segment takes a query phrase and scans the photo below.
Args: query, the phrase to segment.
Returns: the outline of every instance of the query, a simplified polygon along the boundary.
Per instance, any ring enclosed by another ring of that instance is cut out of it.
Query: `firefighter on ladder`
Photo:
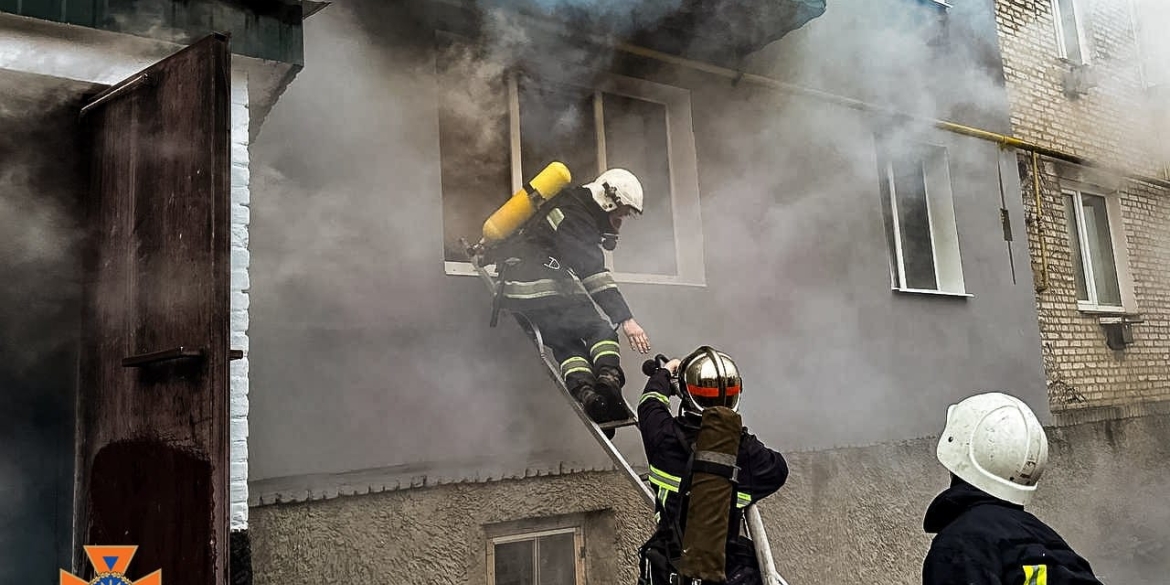
[[[603,172],[594,181],[564,192],[542,209],[533,219],[509,253],[501,274],[502,307],[523,315],[540,329],[544,341],[558,361],[566,386],[594,422],[623,420],[630,415],[621,394],[625,379],[621,366],[617,332],[596,312],[590,297],[625,334],[632,348],[645,355],[651,349],[647,334],[634,319],[630,309],[605,264],[603,249],[614,250],[622,221],[633,214],[641,214],[643,207],[643,189],[637,178],[627,170],[616,168]]]
[[[708,583],[682,577],[683,542],[689,516],[695,511],[691,479],[701,470],[696,449],[701,443],[697,439],[708,423],[703,411],[722,407],[738,413],[742,382],[737,366],[726,354],[704,345],[685,358],[667,361],[656,368],[647,363],[643,368],[649,379],[638,405],[638,423],[650,468],[649,479],[659,492],[654,510],[658,528],[640,550],[639,585]],[[753,544],[739,535],[744,508],[774,493],[784,485],[788,476],[788,466],[782,454],[767,447],[738,423],[730,432],[739,434],[736,454],[728,453],[734,461],[734,473],[727,476],[735,486],[724,504],[728,505],[726,527],[723,574],[729,585],[756,585],[763,582]],[[668,400],[676,390],[671,377],[676,375],[681,402],[678,416],[671,416]],[[701,519],[690,519],[693,524],[704,526],[720,511],[703,511]]]

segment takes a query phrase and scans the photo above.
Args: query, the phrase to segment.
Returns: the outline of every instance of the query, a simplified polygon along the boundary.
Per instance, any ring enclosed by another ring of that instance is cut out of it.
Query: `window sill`
[[[1088,304],[1082,302],[1078,302],[1078,310],[1082,313],[1093,316],[1102,317],[1123,317],[1136,315],[1135,311],[1129,311],[1122,307],[1110,306],[1100,306]]]
[[[938,296],[958,298],[973,298],[974,294],[924,289],[918,289],[894,287],[892,288],[893,292],[903,294]]]
[[[678,276],[666,275],[612,272],[615,281],[626,284],[648,284],[695,287],[706,288],[705,281],[699,280],[686,279]],[[444,261],[444,274],[451,276],[479,276],[475,270],[469,262],[460,262]],[[487,271],[492,277],[499,277],[494,266],[488,266]]]

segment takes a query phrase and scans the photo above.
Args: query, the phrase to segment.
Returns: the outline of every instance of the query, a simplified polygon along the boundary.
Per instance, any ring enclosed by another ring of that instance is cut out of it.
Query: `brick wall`
[[[1054,410],[1091,406],[1102,406],[1169,399],[1170,392],[1170,269],[1170,192],[1134,182],[1128,182],[1122,190],[1121,203],[1137,310],[1145,321],[1133,326],[1134,343],[1121,352],[1107,347],[1099,316],[1081,312],[1077,307],[1073,260],[1065,228],[1065,209],[1056,165],[1044,162],[1041,166],[1042,190],[1042,228],[1048,254],[1048,289],[1036,294],[1050,400]],[[1042,270],[1029,161],[1025,177],[1024,201],[1029,218],[1029,245],[1032,252],[1032,268],[1039,282]],[[1021,157],[1023,163],[1031,157]]]
[[[233,71],[231,102],[231,213],[231,252],[230,347],[245,350],[245,358],[231,362],[230,373],[230,517],[231,529],[235,530],[247,528],[248,512],[247,462],[248,410],[248,363],[249,289],[250,285],[248,269],[250,264],[248,229],[250,218],[250,204],[248,79],[245,72]]]
[[[1023,197],[1029,220],[1029,242],[1034,273],[1039,283],[1042,273],[1040,239],[1042,233],[1048,258],[1048,288],[1036,294],[1050,400],[1054,411],[1093,406],[1123,405],[1170,398],[1170,253],[1170,191],[1132,181],[1120,181],[1119,195],[1136,310],[1146,322],[1133,325],[1134,343],[1121,352],[1108,349],[1099,316],[1082,312],[1077,307],[1072,254],[1065,228],[1065,208],[1059,187],[1070,179],[1070,172],[1049,161],[1041,163],[1042,211],[1038,220],[1032,187],[1030,155],[1020,155]],[[1143,85],[1129,3],[1117,0],[1084,0],[1087,50],[1097,84],[1086,93],[1071,97],[1064,92],[1063,73],[1067,66],[1059,59],[1051,0],[997,0],[997,18],[1010,102],[1013,133],[1023,139],[1095,160],[1125,172],[1157,176],[1163,166],[1152,145],[1156,139],[1154,105]]]
[[[1161,167],[1151,147],[1158,137],[1150,130],[1153,111],[1150,96],[1144,88],[1131,14],[1126,0],[1082,0],[1086,12],[1085,25],[1091,74],[1096,85],[1086,93],[1071,98],[1065,94],[1063,78],[1068,65],[1058,58],[1058,43],[1053,21],[1052,0],[997,0],[997,18],[1014,134],[1021,138],[1132,171],[1152,175],[1160,172]]]

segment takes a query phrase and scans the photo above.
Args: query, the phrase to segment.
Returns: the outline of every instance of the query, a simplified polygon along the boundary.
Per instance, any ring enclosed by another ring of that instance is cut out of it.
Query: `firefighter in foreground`
[[[639,585],[724,582],[734,585],[761,584],[762,580],[753,544],[740,535],[744,507],[776,492],[787,480],[788,468],[782,454],[768,448],[741,425],[738,410],[743,386],[737,366],[727,355],[705,345],[682,360],[659,358],[658,365],[648,361],[643,368],[649,379],[638,406],[638,423],[650,468],[650,481],[658,490],[655,515],[658,528],[640,550]],[[670,415],[669,398],[677,392],[681,400],[678,417]],[[677,374],[677,387],[671,381]]]
[[[614,250],[623,219],[643,211],[643,189],[637,178],[627,170],[616,168],[605,171],[592,182],[567,190],[541,208],[520,236],[501,275],[503,305],[510,310],[521,313],[540,329],[545,343],[558,361],[566,386],[591,419],[597,422],[626,419],[630,415],[621,394],[625,379],[621,366],[617,332],[596,311],[590,297],[626,335],[631,347],[644,354],[651,350],[647,334],[634,319],[630,309],[605,264],[603,249]]]
[[[923,565],[923,585],[1100,585],[1088,562],[1077,554],[1054,530],[1024,510],[1047,464],[1048,446],[1043,428],[1030,408],[1017,398],[1001,393],[988,393],[972,396],[950,407],[935,455],[951,475],[951,485],[932,501],[924,517],[924,531],[936,534]]]

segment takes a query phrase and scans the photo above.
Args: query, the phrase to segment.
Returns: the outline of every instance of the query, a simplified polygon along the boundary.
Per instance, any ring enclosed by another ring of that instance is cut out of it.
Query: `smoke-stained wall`
[[[449,274],[444,264],[445,178],[440,112],[454,97],[479,95],[479,85],[517,65],[526,73],[596,79],[609,72],[682,90],[690,98],[699,200],[703,286],[625,283],[622,289],[657,351],[679,356],[706,342],[735,356],[745,374],[745,421],[766,441],[786,449],[869,443],[937,432],[935,414],[963,396],[986,390],[1008,390],[1047,412],[1026,248],[1005,240],[1003,213],[1013,234],[1025,233],[1014,166],[995,144],[941,132],[926,121],[868,113],[824,100],[634,57],[555,33],[494,10],[442,25],[457,34],[479,33],[461,94],[440,93],[448,82],[436,74],[436,26],[430,17],[357,2],[324,11],[306,27],[306,69],[276,107],[253,149],[251,481],[310,475],[298,489],[330,483],[329,473],[397,466],[444,471],[451,478],[475,477],[484,467],[549,468],[564,463],[589,467],[605,461],[545,377],[529,343],[506,317],[495,330],[487,326],[491,298],[477,279]],[[930,2],[838,0],[819,18],[750,59],[753,70],[929,118],[944,117],[994,130],[1006,129],[1007,120],[990,3],[968,3],[946,11]],[[905,144],[945,153],[965,296],[891,292],[893,251],[883,210],[884,161],[912,150]],[[483,161],[508,148],[507,125],[473,101],[458,112],[485,123],[466,132],[464,144],[484,144]],[[627,222],[614,261],[640,253],[631,243],[698,242],[699,233],[659,233],[655,218]],[[624,349],[629,399],[639,391],[638,356]],[[484,180],[483,187],[502,203],[511,188]]]

